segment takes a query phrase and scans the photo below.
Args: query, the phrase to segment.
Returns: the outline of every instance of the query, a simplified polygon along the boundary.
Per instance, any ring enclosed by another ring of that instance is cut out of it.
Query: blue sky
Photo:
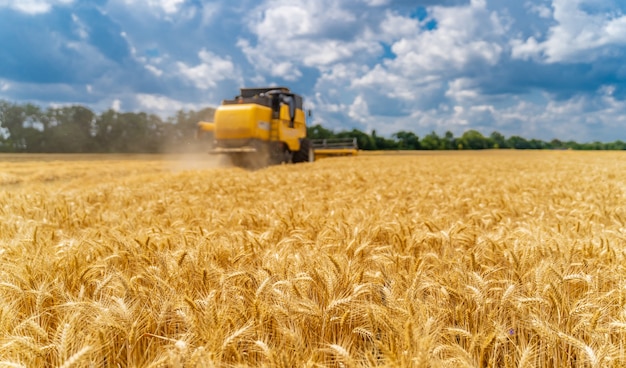
[[[355,128],[387,135],[405,129],[423,136],[434,130],[440,134],[450,129],[456,136],[471,128],[487,135],[496,130],[507,136],[520,135],[529,138],[593,141],[626,140],[626,1],[618,0],[261,0],[226,1],[182,0],[0,0],[0,99],[50,106],[81,104],[99,112],[112,108],[122,111],[143,111],[167,117],[179,110],[217,106],[222,99],[233,97],[241,86],[284,85],[305,96],[307,107],[313,110],[313,121],[335,130]]]

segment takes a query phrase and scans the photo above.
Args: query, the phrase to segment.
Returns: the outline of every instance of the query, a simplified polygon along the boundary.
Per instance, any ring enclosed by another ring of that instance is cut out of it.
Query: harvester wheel
[[[293,153],[293,163],[310,162],[314,162],[314,152],[313,147],[311,141],[307,139],[301,140],[300,149]]]
[[[281,164],[285,163],[288,164],[293,162],[293,154],[288,148],[286,144],[282,143],[278,145],[273,146],[271,153],[271,164]]]

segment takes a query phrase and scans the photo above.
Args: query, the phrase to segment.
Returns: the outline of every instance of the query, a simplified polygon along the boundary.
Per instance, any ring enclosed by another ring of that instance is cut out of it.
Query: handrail
[[[331,138],[329,139],[312,139],[311,142],[314,148],[339,148],[354,149],[358,149],[358,143],[356,138]]]

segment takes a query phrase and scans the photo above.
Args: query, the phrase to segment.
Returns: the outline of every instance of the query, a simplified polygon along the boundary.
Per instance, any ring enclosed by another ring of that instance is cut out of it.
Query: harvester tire
[[[293,163],[310,162],[314,162],[314,152],[313,147],[311,141],[307,139],[303,139],[300,143],[300,149],[293,153]]]
[[[281,142],[280,145],[276,145],[272,147],[270,154],[270,158],[271,164],[281,164],[285,163],[288,164],[293,162],[293,153],[289,150],[287,145]]]

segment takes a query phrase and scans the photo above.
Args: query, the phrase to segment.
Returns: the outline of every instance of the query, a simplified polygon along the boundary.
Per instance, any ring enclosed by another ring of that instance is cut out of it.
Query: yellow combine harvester
[[[213,122],[198,122],[199,132],[213,132],[214,145],[210,153],[228,155],[233,163],[238,166],[256,168],[270,164],[311,162],[320,157],[355,155],[359,151],[355,140],[309,140],[306,136],[306,117],[303,108],[303,100],[301,96],[293,93],[286,87],[267,87],[263,88],[242,88],[239,95],[231,100],[224,100],[216,110]]]

